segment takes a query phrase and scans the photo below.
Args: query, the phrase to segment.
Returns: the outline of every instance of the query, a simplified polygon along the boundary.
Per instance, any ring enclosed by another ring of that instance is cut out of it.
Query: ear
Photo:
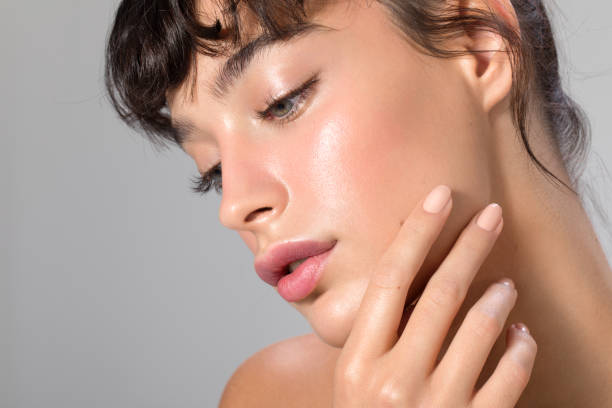
[[[458,68],[477,98],[480,102],[483,110],[488,113],[506,100],[510,93],[513,81],[512,68],[510,62],[511,55],[503,38],[496,32],[478,30],[465,33],[462,37],[453,42],[454,50],[458,46],[464,50],[472,52],[464,56],[455,59]],[[509,0],[456,0],[459,6],[479,9],[485,12],[494,13],[509,25],[514,30],[519,34],[518,21],[514,8]],[[473,52],[486,50],[488,52]]]

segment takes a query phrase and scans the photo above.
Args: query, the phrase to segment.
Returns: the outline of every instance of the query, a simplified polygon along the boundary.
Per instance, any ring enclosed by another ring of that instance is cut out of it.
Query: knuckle
[[[346,401],[352,401],[357,397],[360,401],[365,397],[368,402],[368,407],[377,408],[396,408],[406,406],[407,397],[406,386],[402,384],[399,378],[379,371],[373,370],[371,366],[367,366],[358,359],[352,359],[350,360],[338,360],[334,374],[334,395]]]
[[[354,389],[358,390],[362,387],[364,379],[364,366],[357,360],[354,359],[349,361],[338,361],[334,372],[334,378],[336,385],[344,389]]]
[[[436,278],[432,278],[431,282],[432,286],[429,295],[426,297],[432,302],[435,307],[445,307],[455,306],[461,303],[463,299],[465,291],[459,283],[451,279],[438,277]]]
[[[388,289],[397,288],[397,286],[401,284],[403,275],[406,274],[402,272],[405,268],[399,260],[394,258],[390,259],[385,259],[380,262],[372,276],[371,281],[374,286],[381,289]]]
[[[413,236],[422,237],[426,235],[428,230],[427,225],[422,220],[415,218],[410,218],[405,221],[402,227],[406,232],[405,236]]]
[[[419,403],[414,405],[420,408],[441,407],[449,407],[456,406],[457,402],[446,401],[450,398],[453,398],[454,394],[451,390],[445,387],[447,386],[439,381],[437,382],[430,381],[428,385],[426,385],[423,394],[419,398]]]
[[[438,372],[434,372],[434,375],[432,375],[430,381],[430,385],[427,390],[426,394],[428,398],[429,403],[424,406],[443,406],[442,401],[445,396],[452,395],[453,386],[456,384],[456,380],[450,376],[444,374],[447,373]]]
[[[503,329],[503,323],[497,318],[489,314],[483,312],[477,309],[471,309],[468,314],[471,324],[470,324],[475,335],[479,337],[492,338],[496,338]]]
[[[399,407],[404,406],[405,399],[404,392],[395,383],[391,381],[387,381],[379,388],[376,394],[376,407],[383,408]]]

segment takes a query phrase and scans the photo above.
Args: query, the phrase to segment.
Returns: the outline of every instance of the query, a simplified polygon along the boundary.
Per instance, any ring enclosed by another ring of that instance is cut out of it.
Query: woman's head
[[[584,128],[579,111],[560,89],[554,44],[544,10],[538,1],[466,1],[448,9],[443,1],[358,0],[305,2],[275,1],[214,2],[128,1],[121,3],[108,47],[107,82],[114,104],[123,119],[144,131],[156,141],[178,142],[203,174],[221,161],[223,173],[223,193],[219,216],[223,225],[238,231],[254,254],[259,256],[277,242],[292,240],[338,241],[316,290],[295,305],[324,340],[333,345],[343,344],[372,269],[415,204],[435,185],[443,183],[453,187],[455,203],[451,219],[424,264],[410,298],[423,286],[472,214],[493,199],[503,200],[511,184],[530,179],[523,165],[532,159],[531,145],[548,156],[558,172],[563,174],[583,145]],[[240,55],[247,58],[228,57],[249,42]],[[255,52],[263,42],[275,44]],[[477,52],[502,49],[509,52]],[[290,98],[277,100],[294,90]]]

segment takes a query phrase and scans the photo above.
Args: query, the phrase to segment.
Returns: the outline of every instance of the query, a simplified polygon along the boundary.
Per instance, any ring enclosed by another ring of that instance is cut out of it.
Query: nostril
[[[263,207],[265,208],[261,208],[252,212],[246,217],[245,222],[249,222],[256,218],[260,212],[263,212],[272,210],[272,208],[270,207]]]

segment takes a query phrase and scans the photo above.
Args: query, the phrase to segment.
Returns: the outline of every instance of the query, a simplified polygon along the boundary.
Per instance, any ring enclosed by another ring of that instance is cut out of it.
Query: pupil
[[[276,111],[276,112],[281,114],[282,115],[287,113],[290,109],[287,108],[291,105],[283,102],[281,102],[276,105],[277,110]]]

